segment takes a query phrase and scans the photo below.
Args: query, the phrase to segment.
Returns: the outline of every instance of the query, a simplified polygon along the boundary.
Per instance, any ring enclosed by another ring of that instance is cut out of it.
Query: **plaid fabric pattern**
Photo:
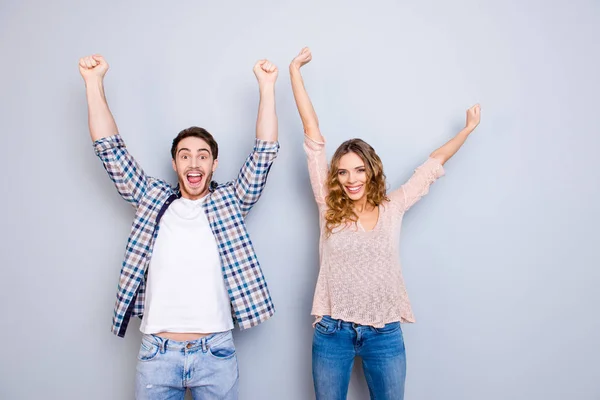
[[[250,328],[271,317],[275,310],[263,275],[243,219],[260,197],[271,166],[278,153],[279,143],[256,139],[253,150],[244,163],[236,180],[219,185],[212,181],[208,198],[204,205],[209,222],[219,248],[223,275],[230,298],[234,320],[240,329]],[[141,167],[129,153],[121,136],[117,134],[94,142],[95,151],[120,195],[133,206],[136,210],[122,265],[113,318],[112,333],[124,337],[131,316],[143,316],[145,296],[145,279],[154,243],[158,235],[160,218],[171,203],[181,196],[178,188],[173,188],[165,181],[147,176]]]

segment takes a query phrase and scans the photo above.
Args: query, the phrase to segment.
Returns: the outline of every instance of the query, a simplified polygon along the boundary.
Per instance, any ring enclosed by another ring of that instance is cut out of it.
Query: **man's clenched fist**
[[[253,69],[255,75],[258,81],[259,85],[271,83],[275,83],[278,73],[278,69],[274,64],[267,60],[259,60],[255,65]]]
[[[85,81],[89,80],[94,79],[102,80],[109,68],[109,65],[101,55],[93,55],[84,57],[79,60],[79,69],[81,74]]]

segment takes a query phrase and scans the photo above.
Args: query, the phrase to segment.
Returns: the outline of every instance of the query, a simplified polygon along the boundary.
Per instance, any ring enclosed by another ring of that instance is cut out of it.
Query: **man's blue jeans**
[[[238,367],[236,353],[231,331],[226,331],[192,341],[180,342],[152,335],[143,336],[138,358],[136,381],[136,400],[147,400],[184,399],[185,392],[189,387],[194,399],[238,400]]]

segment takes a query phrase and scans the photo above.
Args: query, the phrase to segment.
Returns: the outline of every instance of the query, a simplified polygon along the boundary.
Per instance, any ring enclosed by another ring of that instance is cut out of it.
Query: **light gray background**
[[[317,219],[302,150],[302,130],[291,92],[287,64],[304,45],[311,46],[315,59],[303,72],[329,145],[329,155],[345,138],[360,137],[371,143],[382,157],[391,188],[400,185],[427,156],[462,127],[466,107],[481,102],[483,122],[456,157],[447,164],[447,174],[406,217],[401,242],[404,273],[418,323],[404,328],[408,359],[407,400],[600,399],[600,289],[599,223],[600,179],[598,164],[599,135],[600,7],[598,1],[394,1],[210,2],[114,1],[1,1],[0,6],[0,146],[3,176],[0,299],[0,399],[131,399],[140,336],[136,319],[123,341],[109,332],[121,260],[134,210],[120,199],[93,152],[88,134],[84,87],[77,68],[77,58],[95,52],[104,54],[111,66],[106,81],[107,97],[125,141],[148,173],[173,180],[168,147],[176,132],[191,125],[201,125],[216,135],[222,150],[217,180],[232,179],[252,145],[259,92],[251,69],[256,60],[267,56],[280,67],[277,95],[281,149],[262,199],[246,220],[278,311],[272,320],[254,329],[235,334],[239,353],[241,399],[312,399],[310,309],[317,271]],[[369,397],[361,369],[354,370],[349,399]]]

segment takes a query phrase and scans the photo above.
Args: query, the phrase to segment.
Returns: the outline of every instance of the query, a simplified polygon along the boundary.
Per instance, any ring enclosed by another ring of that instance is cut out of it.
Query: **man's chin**
[[[206,182],[201,185],[201,186],[198,187],[190,186],[187,182],[182,185],[180,182],[180,188],[183,188],[182,193],[183,197],[188,197],[196,199],[201,197],[207,193],[208,191],[208,186]]]

